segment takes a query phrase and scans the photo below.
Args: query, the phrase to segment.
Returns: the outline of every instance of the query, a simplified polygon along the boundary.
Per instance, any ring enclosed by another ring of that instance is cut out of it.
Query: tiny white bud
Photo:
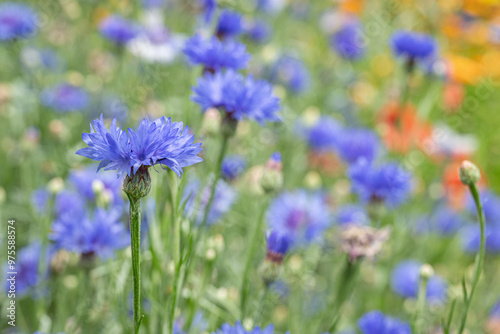
[[[101,192],[105,189],[104,183],[100,180],[96,179],[92,181],[92,189],[95,194],[99,194]]]
[[[427,264],[423,264],[420,269],[420,277],[424,279],[428,279],[432,277],[434,275],[434,271],[431,265]]]
[[[63,190],[64,186],[64,182],[62,178],[58,177],[56,177],[49,181],[48,185],[47,186],[48,189],[51,193],[56,194]]]

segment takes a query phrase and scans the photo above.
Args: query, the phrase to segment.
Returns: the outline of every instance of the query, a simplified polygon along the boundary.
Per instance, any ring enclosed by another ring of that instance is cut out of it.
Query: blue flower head
[[[264,43],[270,39],[272,33],[272,29],[270,25],[263,21],[259,20],[255,20],[246,23],[245,28],[245,35],[249,37],[253,41],[257,43]]]
[[[41,244],[37,241],[36,241],[18,251],[15,267],[15,270],[11,270],[7,263],[5,272],[10,272],[14,271],[17,272],[15,279],[15,292],[20,296],[26,295],[30,288],[36,287],[48,272],[48,266],[47,264],[40,274],[39,270],[39,266],[41,258],[42,249]],[[6,280],[6,291],[10,290],[11,281]],[[44,259],[45,263],[48,264],[48,259]]]
[[[332,35],[330,39],[330,43],[333,49],[343,58],[350,60],[355,60],[360,58],[364,55],[365,51],[365,46],[359,21],[355,19],[352,19],[343,26],[336,32]]]
[[[186,186],[183,195],[183,202],[186,201],[185,212],[188,217],[194,216],[195,222],[198,224],[202,224],[206,207],[210,198],[212,181],[200,190],[201,186],[199,180],[193,179]],[[236,199],[237,195],[236,191],[232,187],[222,180],[217,181],[214,197],[207,217],[207,224],[210,225],[217,222],[230,210]]]
[[[324,231],[331,225],[330,214],[323,195],[319,193],[309,193],[303,190],[297,190],[293,192],[286,192],[280,195],[272,201],[267,213],[267,220],[272,230],[281,235],[286,235],[292,240],[295,246],[301,246],[316,241],[321,238]]]
[[[40,98],[43,105],[56,111],[63,113],[73,111],[80,111],[85,109],[89,103],[89,95],[84,89],[65,83],[49,88],[45,89],[41,94]]]
[[[38,16],[32,8],[22,3],[6,2],[0,5],[0,41],[10,41],[21,38],[26,38],[30,37],[36,33],[38,29]]]
[[[56,217],[65,217],[69,218],[72,216],[80,216],[84,215],[85,211],[85,201],[77,192],[67,190],[63,190],[57,194],[55,199],[54,210]]]
[[[464,220],[462,216],[454,210],[451,209],[445,206],[441,206],[433,212],[430,216],[424,216],[419,222],[418,228],[419,232],[434,232],[440,235],[446,236],[455,234],[464,224]]]
[[[476,222],[475,224],[470,224],[461,229],[460,234],[461,235],[462,247],[466,252],[471,253],[475,253],[479,251],[480,247],[480,230]],[[486,240],[485,245],[486,249],[489,253],[496,254],[500,253],[500,227],[487,225],[485,229],[485,236]]]
[[[310,84],[310,77],[309,72],[303,62],[297,58],[287,55],[285,55],[278,59],[271,69],[270,78],[270,82],[282,84],[295,93],[300,93],[306,91]]]
[[[369,225],[369,217],[364,208],[358,205],[344,205],[339,208],[336,215],[336,222],[341,225],[351,224],[362,225]]]
[[[392,35],[391,40],[392,49],[395,55],[403,57],[410,60],[423,60],[432,56],[433,56],[437,48],[436,42],[430,35],[407,31],[397,31]]]
[[[135,23],[124,18],[119,15],[111,15],[102,21],[99,26],[99,30],[102,35],[109,40],[117,44],[125,44],[127,43],[138,35],[140,31],[139,27]]]
[[[422,264],[413,260],[407,260],[399,263],[394,269],[391,276],[391,287],[394,292],[403,297],[408,298],[417,298],[419,289],[420,271]],[[427,284],[427,291],[426,295],[428,303],[445,303],[447,296],[447,284],[440,276],[434,275],[429,280]]]
[[[31,197],[32,203],[36,211],[40,214],[46,213],[51,195],[47,189],[43,188],[39,188],[34,191],[33,192]]]
[[[225,157],[222,163],[221,169],[222,177],[227,180],[234,180],[244,172],[247,167],[247,163],[245,158],[239,155],[231,155]]]
[[[217,0],[198,0],[199,7],[200,7],[202,12],[203,22],[207,24],[211,22],[215,12],[217,4]]]
[[[105,259],[113,256],[115,250],[121,249],[129,245],[130,240],[124,224],[119,221],[121,215],[119,211],[115,210],[105,210],[101,208],[97,208],[91,217],[85,214],[81,215],[64,216],[57,219],[52,226],[51,240],[54,241],[57,248],[63,249],[83,255],[96,255]]]
[[[398,319],[390,317],[385,315],[379,311],[372,311],[364,314],[358,321],[358,326],[360,329],[362,334],[411,334],[411,327],[406,323]]]
[[[203,160],[196,155],[201,151],[201,143],[194,144],[194,135],[189,134],[189,127],[184,127],[182,122],[172,122],[170,118],[163,117],[151,122],[148,118],[142,120],[136,132],[129,128],[127,132],[116,126],[116,119],[113,120],[109,130],[105,126],[101,114],[101,118],[93,121],[90,133],[84,133],[81,138],[89,146],[79,150],[75,153],[99,162],[98,170],[105,167],[105,170],[117,170],[119,174],[125,173],[130,176],[134,174],[142,165],[147,167],[157,165],[170,168],[180,177],[184,168]]]
[[[500,227],[500,197],[492,191],[487,189],[485,189],[480,191],[480,197],[482,202],[485,219],[487,225]],[[467,210],[476,218],[477,213],[475,204],[472,195],[469,195],[466,205]]]
[[[364,160],[370,163],[376,158],[379,148],[379,140],[375,133],[370,130],[361,128],[355,128],[351,129],[344,129],[338,137],[338,153],[343,160],[349,164],[354,164],[361,160]]]
[[[240,42],[229,40],[221,41],[215,37],[208,39],[203,38],[200,34],[197,34],[186,41],[183,51],[190,63],[194,65],[203,65],[205,70],[211,71],[213,72],[224,68],[228,68],[236,70],[244,68],[247,66],[251,56],[246,50],[246,46]]]
[[[306,139],[308,145],[312,150],[322,152],[334,151],[337,147],[339,136],[341,133],[341,125],[334,119],[327,116],[322,116],[311,126],[306,127],[301,124],[298,125],[298,130],[299,134]]]
[[[349,177],[351,181],[353,190],[360,198],[363,202],[382,202],[391,207],[395,207],[405,201],[409,194],[411,189],[411,176],[408,172],[398,165],[394,163],[389,163],[378,166],[372,165],[364,160],[360,161],[349,169]]]
[[[244,29],[243,24],[243,17],[239,13],[225,9],[220,14],[216,30],[216,34],[219,38],[223,39],[230,38],[237,36],[242,33]]]
[[[287,235],[278,233],[272,229],[266,236],[267,244],[267,254],[266,258],[276,262],[281,262],[293,243],[293,240]]]
[[[250,76],[244,78],[242,75],[230,70],[224,72],[206,73],[203,77],[198,80],[198,84],[193,89],[194,94],[191,99],[202,107],[202,111],[212,108],[222,109],[228,117],[236,120],[240,120],[246,118],[257,121],[261,124],[270,121],[279,121],[278,111],[280,110],[280,99],[272,93],[272,87],[268,82],[261,80],[256,80]]]

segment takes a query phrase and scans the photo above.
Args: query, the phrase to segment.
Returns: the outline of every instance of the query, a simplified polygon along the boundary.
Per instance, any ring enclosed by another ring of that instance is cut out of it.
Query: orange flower
[[[480,63],[476,61],[462,56],[454,55],[448,55],[446,58],[450,66],[450,77],[455,81],[467,84],[475,84],[480,80],[483,73],[483,69]]]
[[[334,176],[338,175],[342,169],[342,164],[340,160],[334,153],[330,152],[320,152],[310,151],[307,155],[308,161],[311,168],[316,169],[330,176]]]
[[[443,90],[443,105],[446,111],[451,111],[449,112],[455,111],[460,108],[464,99],[465,94],[463,85],[459,83],[455,82],[449,82],[444,85]]]
[[[408,104],[403,108],[396,102],[391,102],[383,108],[379,119],[379,123],[381,126],[382,138],[389,150],[402,153],[408,152],[412,147],[421,145],[427,139],[431,136],[432,128],[430,124],[419,119],[413,106]]]
[[[344,12],[346,13],[359,15],[362,11],[364,6],[364,0],[345,0],[340,2],[339,9]]]
[[[460,180],[458,170],[460,166],[463,159],[452,161],[448,166],[445,167],[442,180],[445,192],[445,196],[450,206],[458,210],[462,209],[464,206],[467,198],[466,196],[468,192],[467,186],[463,185]],[[478,183],[478,186],[483,186],[487,183],[484,177],[485,173],[481,171],[482,176]]]

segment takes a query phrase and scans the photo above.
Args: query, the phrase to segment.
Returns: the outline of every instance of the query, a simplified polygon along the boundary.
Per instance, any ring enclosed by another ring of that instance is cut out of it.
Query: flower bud
[[[426,280],[430,279],[434,274],[434,271],[431,265],[427,264],[423,264],[420,268],[420,278]]]
[[[211,108],[207,110],[206,111],[203,118],[201,128],[202,133],[211,136],[215,135],[220,133],[221,127],[221,117],[220,113],[217,109],[213,108]]]
[[[151,178],[149,172],[149,167],[145,166],[141,166],[134,175],[130,176],[127,175],[124,181],[123,185],[123,189],[125,193],[133,199],[137,200],[144,197],[148,195],[151,189]]]
[[[264,191],[268,193],[278,191],[283,185],[283,177],[282,168],[281,155],[278,151],[272,154],[265,167],[262,175],[260,181],[261,186]]]
[[[480,178],[480,172],[476,165],[469,161],[465,160],[461,164],[459,168],[459,176],[462,183],[467,186],[470,186],[478,182]]]
[[[51,193],[56,194],[63,190],[64,188],[64,182],[62,178],[58,177],[57,177],[50,180],[47,186],[48,189]]]
[[[231,115],[226,114],[221,123],[221,133],[228,138],[231,137],[235,134],[238,123],[238,121],[230,116]]]
[[[104,189],[104,183],[100,180],[97,179],[93,180],[91,185],[93,190],[94,194],[98,194],[102,192]]]

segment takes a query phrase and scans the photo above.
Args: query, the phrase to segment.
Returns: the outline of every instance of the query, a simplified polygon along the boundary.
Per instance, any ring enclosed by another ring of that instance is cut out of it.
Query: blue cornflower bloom
[[[411,334],[411,327],[406,323],[398,319],[385,315],[379,311],[372,311],[364,314],[358,321],[358,325],[362,333],[363,334]]]
[[[137,36],[140,32],[139,28],[135,22],[128,20],[119,15],[111,15],[102,21],[99,26],[99,30],[101,34],[109,40],[117,44],[125,44]]]
[[[273,334],[274,332],[274,325],[270,325],[263,329],[259,328],[261,327],[256,327],[248,331],[243,327],[240,321],[239,321],[233,326],[232,326],[226,323],[222,325],[220,329],[219,328],[216,332],[212,332],[212,334]],[[288,332],[285,334],[289,334]]]
[[[364,208],[358,205],[348,204],[350,205],[341,206],[338,210],[336,214],[336,222],[341,225],[351,224],[362,225],[368,225],[370,220],[368,215]]]
[[[56,195],[55,199],[54,210],[56,217],[61,217],[82,216],[85,211],[85,203],[84,199],[76,192],[67,190],[63,190]]]
[[[352,184],[352,189],[360,198],[363,202],[382,202],[391,207],[394,207],[402,203],[409,195],[411,188],[411,175],[405,170],[397,164],[393,163],[389,163],[379,166],[375,166],[370,164],[364,160],[362,160],[351,167],[348,174]]]
[[[272,261],[277,262],[281,262],[293,243],[293,241],[290,236],[285,234],[281,234],[274,230],[270,230],[272,231],[268,232],[266,237],[267,243],[267,253],[266,258]]]
[[[231,70],[223,72],[207,73],[198,80],[197,86],[193,88],[194,95],[192,96],[192,100],[201,106],[203,111],[212,108],[222,109],[230,119],[240,120],[246,118],[257,121],[262,124],[268,121],[279,121],[278,111],[280,110],[280,99],[272,93],[272,87],[268,82],[261,80],[256,80],[250,76],[245,78],[241,75]]]
[[[293,192],[286,192],[280,195],[272,201],[267,213],[267,220],[271,229],[282,235],[286,235],[292,240],[295,246],[299,246],[311,243],[320,239],[323,233],[331,224],[330,214],[323,195],[319,193],[309,193],[303,190],[297,190]]]
[[[213,72],[224,68],[228,68],[236,70],[244,68],[247,66],[251,56],[246,50],[246,46],[240,42],[229,40],[221,41],[215,37],[208,39],[204,38],[199,34],[197,34],[186,41],[183,51],[190,63],[194,65],[203,65],[205,70],[211,71]]]
[[[365,51],[365,42],[362,35],[361,26],[357,19],[351,19],[346,23],[337,31],[331,36],[330,40],[330,44],[335,51],[342,57],[346,59],[353,60],[359,59],[364,55]]]
[[[84,110],[89,105],[89,94],[82,88],[65,83],[55,86],[44,90],[40,95],[41,103],[45,106],[61,113],[67,112]]]
[[[113,173],[103,173],[97,174],[93,168],[89,168],[82,170],[75,170],[70,173],[69,179],[79,194],[89,201],[96,201],[96,192],[104,194],[109,202],[117,206],[123,205],[123,199],[121,195],[122,191],[122,186],[123,180],[119,178],[117,179]]]
[[[199,180],[194,179],[189,182],[184,189],[183,198],[183,202],[186,201],[185,214],[189,217],[194,217],[196,224],[202,224],[206,207],[210,198],[211,191],[212,179],[207,185],[201,189],[201,185]],[[232,187],[222,180],[217,181],[214,197],[207,217],[207,224],[210,225],[217,222],[230,210],[236,199],[237,193]]]
[[[11,41],[20,38],[26,38],[35,34],[38,29],[38,16],[32,8],[24,4],[11,2],[0,4],[0,41]]]
[[[17,274],[15,280],[15,293],[21,296],[26,295],[30,288],[36,287],[40,282],[43,277],[48,271],[48,264],[42,271],[42,273],[39,272],[39,263],[41,259],[42,248],[40,242],[36,241],[18,251],[15,267]],[[6,288],[8,292],[11,287],[11,283],[8,279],[9,277],[7,276]],[[8,266],[5,272],[11,272],[14,270],[10,270]],[[47,262],[47,258],[43,261]]]
[[[338,142],[341,131],[341,125],[334,119],[327,116],[322,116],[312,125],[308,127],[303,126],[302,124],[298,124],[298,131],[300,135],[306,139],[308,145],[312,150],[320,152],[334,151],[337,147]]]
[[[430,35],[407,31],[397,31],[392,35],[391,40],[392,49],[395,55],[404,57],[409,60],[423,60],[432,56],[435,52],[437,48],[436,42]]]
[[[391,287],[394,292],[403,297],[408,298],[417,298],[419,289],[420,271],[422,264],[417,261],[411,260],[407,260],[399,263],[394,269],[391,276]],[[428,279],[426,296],[429,303],[445,303],[447,296],[447,283],[439,276],[435,275]]]
[[[222,163],[221,170],[222,177],[227,180],[234,180],[244,172],[247,167],[247,163],[245,158],[239,155],[230,155],[225,157]]]
[[[206,24],[211,22],[215,12],[217,5],[217,1],[215,0],[198,0],[199,7],[201,8],[203,20]]]
[[[459,213],[452,209],[445,206],[441,206],[437,209],[429,216],[422,217],[417,227],[419,232],[434,232],[440,235],[446,236],[454,234],[462,227],[464,223],[464,219]]]
[[[302,61],[294,57],[286,55],[278,59],[271,69],[270,76],[270,82],[282,84],[295,93],[300,93],[306,90],[310,84],[310,76],[306,67]]]
[[[109,210],[107,211],[102,208],[97,208],[94,212],[92,218],[85,214],[81,215],[64,216],[57,219],[52,226],[51,240],[54,241],[57,248],[63,249],[83,255],[96,255],[104,259],[113,256],[115,250],[122,249],[129,245],[130,241],[128,233],[123,224],[119,221],[121,214],[118,210]]]
[[[480,230],[478,225],[476,223],[470,224],[460,230],[460,234],[463,248],[466,252],[471,253],[475,253],[479,251],[480,247]],[[486,250],[490,253],[496,254],[500,253],[500,227],[496,226],[488,226],[488,224],[485,228],[485,236],[486,240],[485,244]]]
[[[271,26],[265,22],[260,20],[254,20],[245,24],[245,35],[249,37],[252,40],[257,43],[264,43],[269,40],[271,36],[272,30]]]
[[[243,19],[242,15],[236,12],[225,9],[220,14],[216,30],[216,34],[219,38],[223,39],[230,38],[237,36],[242,33],[244,29],[243,24]]]
[[[64,68],[64,63],[61,59],[57,52],[49,48],[37,48],[32,46],[28,46],[22,49],[21,56],[22,61],[27,67],[45,69],[54,71],[60,69]]]
[[[350,164],[356,163],[362,159],[370,163],[376,158],[380,144],[377,135],[371,130],[360,128],[353,128],[349,129],[345,129],[338,135],[338,144],[337,146],[340,157],[346,162]]]
[[[180,177],[183,172],[182,168],[203,161],[197,155],[201,150],[201,143],[194,144],[194,135],[189,134],[188,126],[184,128],[182,122],[172,122],[170,118],[163,117],[151,122],[147,117],[141,121],[137,132],[129,128],[127,133],[116,126],[116,119],[113,120],[109,130],[105,126],[101,114],[101,118],[93,121],[90,133],[84,133],[81,138],[89,146],[79,150],[75,153],[100,162],[98,170],[105,167],[105,170],[118,170],[119,175],[126,172],[128,176],[134,175],[141,166],[146,167],[160,165],[164,168],[168,167]]]

